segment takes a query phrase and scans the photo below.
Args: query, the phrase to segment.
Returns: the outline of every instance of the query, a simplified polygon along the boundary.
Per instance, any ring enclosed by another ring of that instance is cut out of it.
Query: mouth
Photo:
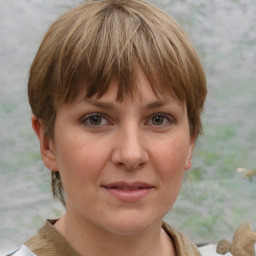
[[[108,185],[103,185],[104,188],[109,189],[113,189],[127,191],[134,191],[144,189],[152,189],[153,187],[152,185],[142,182],[126,183],[128,182],[115,182],[117,183],[106,184]]]
[[[154,188],[154,186],[150,184],[142,182],[126,183],[128,182],[114,182],[116,183],[105,184],[102,186],[110,195],[119,200],[127,202],[133,202],[138,201],[142,199],[148,195]]]

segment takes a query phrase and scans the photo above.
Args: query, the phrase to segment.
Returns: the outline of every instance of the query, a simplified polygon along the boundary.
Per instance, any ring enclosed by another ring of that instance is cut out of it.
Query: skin
[[[74,102],[60,106],[57,113],[54,131],[54,139],[50,139],[44,134],[42,122],[33,115],[32,120],[32,125],[39,139],[42,158],[47,168],[60,172],[66,195],[66,213],[55,225],[56,229],[62,234],[81,255],[103,256],[110,255],[152,255],[166,256],[175,255],[173,244],[161,227],[163,217],[172,206],[180,190],[184,172],[191,167],[191,157],[194,145],[194,141],[190,136],[186,104],[167,94],[162,97],[157,97],[152,91],[148,82],[143,73],[139,72],[138,79],[141,96],[128,97],[122,102],[116,101],[117,89],[117,83],[114,79],[110,85],[109,90],[99,99],[95,97],[89,99],[77,98]],[[145,195],[134,200],[116,197],[106,185],[120,181],[129,183],[142,182],[150,185]]]

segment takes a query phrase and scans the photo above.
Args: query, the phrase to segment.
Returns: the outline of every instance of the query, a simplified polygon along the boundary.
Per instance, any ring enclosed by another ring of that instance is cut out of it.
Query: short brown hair
[[[201,116],[207,91],[205,75],[198,56],[186,35],[179,25],[163,11],[152,5],[140,0],[103,0],[99,1],[87,1],[78,7],[66,13],[56,20],[50,27],[42,42],[31,67],[28,88],[29,101],[33,112],[42,122],[47,136],[54,139],[54,126],[57,108],[62,104],[71,102],[79,95],[84,94],[86,98],[96,95],[100,97],[106,92],[113,77],[118,78],[119,84],[117,99],[122,101],[127,95],[139,92],[139,87],[136,82],[136,74],[139,66],[152,86],[153,91],[157,94],[169,93],[186,102],[191,135],[195,140],[202,131]],[[53,194],[63,200],[62,187],[59,175],[53,177]],[[60,188],[56,187],[58,180]]]

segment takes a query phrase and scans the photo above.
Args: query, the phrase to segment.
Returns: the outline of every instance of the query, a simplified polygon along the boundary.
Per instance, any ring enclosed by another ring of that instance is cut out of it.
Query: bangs
[[[65,39],[60,45],[56,69],[58,81],[56,81],[58,91],[55,103],[57,106],[61,104],[71,102],[80,94],[84,95],[89,98],[95,95],[100,98],[108,89],[110,83],[113,78],[118,80],[118,89],[117,100],[122,100],[128,95],[140,94],[140,89],[136,81],[138,69],[141,69],[152,87],[153,92],[157,95],[166,94],[172,94],[182,100],[186,100],[186,91],[189,87],[191,75],[188,74],[188,61],[184,58],[180,52],[183,42],[180,41],[180,30],[177,25],[173,20],[174,26],[166,24],[172,32],[171,35],[162,29],[164,18],[160,21],[158,17],[154,16],[147,17],[147,10],[141,11],[140,14],[136,13],[135,8],[131,11],[128,3],[120,5],[118,2],[113,2],[106,9],[104,5],[100,5],[94,13],[83,11],[83,15],[78,18],[74,16],[74,21],[68,20],[71,25],[66,33]],[[68,19],[63,18],[64,21]]]

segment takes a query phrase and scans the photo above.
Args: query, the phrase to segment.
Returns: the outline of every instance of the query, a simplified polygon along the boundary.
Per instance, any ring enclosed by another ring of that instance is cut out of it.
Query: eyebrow
[[[107,102],[95,101],[91,99],[86,99],[85,102],[94,106],[105,109],[111,110],[115,108],[115,105],[113,103]],[[150,103],[146,104],[145,108],[148,109],[153,109],[164,106],[168,102],[164,101],[157,101]]]
[[[111,103],[105,102],[95,101],[91,99],[86,99],[85,102],[92,105],[100,108],[109,109],[114,109],[114,105]]]
[[[165,102],[159,101],[155,101],[157,102],[153,102],[146,105],[147,110],[148,109],[152,109],[164,106],[165,104]]]

